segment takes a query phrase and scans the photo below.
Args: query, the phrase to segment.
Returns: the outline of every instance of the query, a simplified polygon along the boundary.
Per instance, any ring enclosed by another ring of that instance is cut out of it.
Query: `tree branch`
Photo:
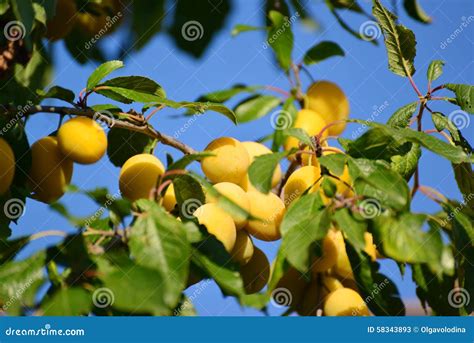
[[[133,122],[118,119],[114,118],[111,126],[125,129],[143,134],[155,139],[166,145],[176,148],[185,154],[192,154],[197,153],[197,151],[172,137],[158,131],[144,121],[142,122],[137,121]],[[112,120],[109,116],[105,115],[99,111],[95,111],[89,108],[83,109],[71,107],[52,106],[48,106],[34,105],[36,106],[24,107],[21,112],[22,116],[26,116],[41,113],[53,113],[61,115],[68,115],[68,114],[87,117],[97,119],[108,123]],[[13,118],[18,115],[18,109],[13,106],[7,105],[0,105],[0,115],[6,116],[10,118]]]

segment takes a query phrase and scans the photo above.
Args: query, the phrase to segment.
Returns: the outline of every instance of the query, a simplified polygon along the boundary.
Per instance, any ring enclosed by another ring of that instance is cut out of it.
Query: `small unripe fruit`
[[[286,183],[284,187],[284,193],[285,205],[287,206],[291,204],[291,202],[302,196],[305,191],[309,189],[309,193],[319,188],[320,182],[316,182],[321,178],[321,171],[319,166],[304,166],[291,174]]]
[[[330,293],[326,298],[324,306],[324,315],[329,316],[368,316],[369,312],[367,306],[362,298],[358,293],[351,289],[347,288],[341,288],[337,290]]]
[[[260,143],[251,141],[245,141],[247,142],[242,142],[242,144],[248,152],[250,159],[250,165],[254,161],[256,157],[267,154],[271,154],[273,152],[264,145]],[[282,173],[280,165],[277,165],[274,171],[271,184],[272,188],[277,186],[280,181],[282,177]],[[247,173],[241,184],[242,188],[246,191],[258,191],[251,183]]]
[[[242,266],[240,270],[244,285],[245,290],[247,294],[252,294],[258,292],[265,287],[269,280],[270,274],[270,267],[269,262],[265,254],[259,248],[255,247],[253,256],[248,263]]]
[[[253,256],[254,252],[254,246],[251,238],[245,230],[241,230],[237,232],[235,244],[233,249],[231,253],[233,260],[243,265],[247,264]]]
[[[215,203],[208,203],[199,207],[193,214],[198,220],[200,224],[205,226],[208,232],[216,237],[224,246],[227,252],[231,253],[236,241],[236,228],[233,219]]]
[[[86,117],[75,117],[62,125],[58,132],[58,140],[59,146],[63,154],[75,162],[82,164],[91,164],[100,160],[105,153],[107,148],[107,138],[105,133],[101,126],[98,123],[91,119]]]
[[[175,195],[174,188],[173,184],[171,183],[166,190],[164,195],[162,199],[162,205],[168,212],[173,210],[175,206],[177,203]]]
[[[54,17],[53,17],[47,21],[47,26],[46,37],[51,41],[55,41],[63,38],[69,34],[75,23],[77,10],[75,0],[58,0],[56,3],[56,11]]]
[[[242,209],[248,213],[250,207],[248,198],[246,192],[242,188],[235,184],[228,182],[221,182],[213,186],[220,194],[224,196],[230,200]],[[240,229],[244,227],[247,223],[247,215],[230,214],[235,223],[236,229]],[[217,203],[218,199],[209,195],[208,194],[207,199],[208,202]]]
[[[9,144],[2,138],[0,138],[0,167],[1,165],[0,174],[0,196],[6,193],[10,187],[12,183],[14,177],[15,171],[15,158],[14,153]]]
[[[214,183],[225,182],[240,184],[247,172],[250,163],[250,159],[246,149],[238,140],[228,137],[221,137],[213,141],[206,147],[205,151],[216,155],[203,158],[201,162],[201,166],[204,173],[209,180]]]
[[[278,240],[281,236],[279,229],[281,221],[285,212],[285,206],[283,202],[279,197],[272,193],[265,194],[255,191],[251,191],[247,193],[250,205],[250,214],[257,219],[249,220],[246,229],[250,234],[259,239],[266,241],[271,241]]]
[[[329,124],[336,121],[348,119],[350,110],[349,101],[340,87],[333,82],[325,81],[320,81],[313,84],[308,88],[305,107],[316,112],[320,113],[327,123]],[[329,135],[334,136],[340,135],[344,130],[346,126],[346,122],[341,122],[328,128]]]
[[[73,162],[62,154],[59,148],[57,137],[48,136],[41,139],[36,142],[31,146],[32,162],[30,177],[30,185],[34,194],[34,198],[45,203],[50,203],[55,201],[61,197],[65,192],[65,188],[70,182],[73,170]]]
[[[119,179],[119,187],[122,195],[132,201],[135,201],[142,198],[148,199],[152,190],[156,188],[159,177],[163,174],[165,169],[160,160],[153,155],[149,154],[140,154],[129,158],[121,168]]]
[[[316,258],[313,262],[311,268],[314,273],[323,272],[331,268],[336,264],[338,251],[336,244],[330,234],[323,239],[322,248],[322,256]]]
[[[311,110],[305,109],[301,109],[297,114],[296,119],[294,124],[294,128],[299,128],[304,130],[310,136],[314,136],[320,133],[323,128],[328,124],[320,113]],[[293,137],[288,137],[284,144],[284,149],[288,151],[293,148],[298,148],[299,142],[297,138]],[[321,134],[321,138],[326,138],[328,135],[328,131],[326,130]]]

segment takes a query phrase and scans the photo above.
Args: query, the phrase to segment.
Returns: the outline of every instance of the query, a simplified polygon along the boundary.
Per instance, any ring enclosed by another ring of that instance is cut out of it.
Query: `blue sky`
[[[178,50],[167,35],[159,34],[141,51],[127,57],[124,68],[113,75],[144,75],[157,81],[164,87],[170,100],[194,100],[203,93],[226,88],[238,83],[253,85],[272,85],[289,90],[289,85],[283,74],[275,67],[270,51],[263,48],[264,34],[257,32],[245,33],[233,39],[229,33],[235,24],[262,25],[261,1],[234,1],[234,10],[225,27],[216,37],[202,58],[197,60]],[[314,78],[330,80],[339,84],[349,97],[352,117],[362,119],[374,118],[384,123],[396,109],[417,99],[407,80],[387,70],[386,52],[382,42],[378,47],[354,38],[340,28],[325,6],[319,2],[311,2],[310,9],[322,24],[321,31],[310,31],[299,23],[293,28],[295,36],[294,60],[300,61],[305,51],[321,40],[336,40],[345,51],[346,56],[331,59],[309,68]],[[422,92],[426,91],[426,69],[432,59],[446,60],[445,72],[438,82],[473,83],[474,79],[474,16],[474,4],[468,0],[424,1],[420,2],[433,18],[432,25],[423,25],[409,18],[401,11],[400,21],[414,31],[418,41],[416,63],[417,71],[414,78]],[[236,127],[226,118],[214,113],[207,113],[193,122],[179,139],[197,149],[202,149],[214,138],[225,135],[242,140],[255,140],[271,132],[269,116]],[[195,305],[200,315],[259,315],[257,311],[242,308],[231,298],[224,299],[216,285],[208,283],[190,287],[187,295],[193,295]],[[28,199],[25,215],[14,228],[14,237],[46,230],[75,231],[67,222],[50,211],[47,206]],[[421,163],[421,183],[435,188],[449,197],[460,198],[449,162],[424,151]],[[85,86],[87,78],[96,66],[92,63],[84,66],[78,65],[72,60],[62,44],[55,45],[56,70],[54,84],[72,89],[76,94]],[[75,166],[72,183],[86,189],[106,186],[112,195],[118,192],[118,170],[105,158],[93,166]],[[29,121],[27,132],[31,143],[55,130],[57,125],[57,115],[36,115]],[[152,121],[156,128],[171,135],[186,124],[189,118],[176,117],[177,111],[166,109],[156,114]],[[397,283],[404,298],[412,299],[416,296],[409,271],[403,281],[394,262],[382,261],[382,270]],[[75,215],[91,215],[98,207],[83,196],[67,194],[62,200]],[[437,211],[437,206],[419,192],[413,203],[414,211]],[[41,247],[57,242],[56,238],[45,238],[33,242],[19,257],[25,257]],[[270,260],[274,259],[278,244],[254,241],[265,251]],[[363,17],[343,12],[343,17],[356,29],[365,21]],[[163,161],[166,151],[177,157],[181,154],[168,147],[158,146],[156,153]],[[457,108],[438,102],[432,109],[448,114]],[[120,40],[120,31],[107,39],[106,46],[114,47]],[[343,136],[349,138],[357,133],[357,125],[349,124]],[[100,96],[90,97],[92,103],[110,102]],[[464,130],[466,137],[473,137],[472,125]],[[431,126],[430,119],[426,115],[424,127]],[[462,27],[463,22],[468,24],[461,33],[454,33]],[[449,36],[455,36],[451,43],[445,43]],[[277,314],[280,310],[270,308],[270,313]],[[310,81],[302,75],[306,88]],[[368,8],[369,1],[360,1]],[[196,163],[193,168],[200,170]]]

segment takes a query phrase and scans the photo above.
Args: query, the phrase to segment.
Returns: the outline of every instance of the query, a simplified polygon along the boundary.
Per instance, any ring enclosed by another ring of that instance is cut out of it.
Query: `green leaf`
[[[147,151],[154,141],[152,138],[141,133],[135,132],[121,128],[113,127],[109,130],[108,137],[108,141],[107,152],[109,159],[115,166],[120,167],[131,157],[149,151]]]
[[[228,89],[220,90],[205,94],[199,97],[197,101],[202,102],[208,101],[213,102],[220,103],[224,102],[241,93],[253,93],[257,90],[263,88],[262,86],[247,86],[240,84],[238,84]]]
[[[310,65],[313,64],[318,63],[328,58],[336,56],[345,56],[345,54],[341,47],[336,43],[329,41],[324,41],[317,44],[312,47],[306,52],[303,60],[306,65]]]
[[[291,56],[293,48],[293,34],[291,28],[291,20],[278,11],[272,10],[269,13],[269,18],[272,24],[268,32],[267,39],[267,43],[271,46],[282,69],[288,71],[292,62]]]
[[[283,130],[283,136],[286,137],[290,136],[296,138],[301,142],[310,147],[314,150],[315,148],[315,144],[313,140],[304,129],[298,128],[290,128]]]
[[[42,99],[51,98],[62,100],[74,105],[74,101],[75,97],[74,93],[70,90],[59,86],[53,86],[47,92],[39,91],[36,92],[40,95]]]
[[[29,307],[33,306],[35,299],[35,295],[38,288],[44,281],[44,269],[46,262],[46,255],[44,251],[41,251],[24,260],[18,261],[12,261],[0,266],[0,304],[7,307],[7,313],[19,315],[20,308],[24,306]]]
[[[256,95],[245,99],[238,104],[234,109],[234,113],[235,113],[238,123],[242,123],[250,121],[257,119],[266,115],[275,108],[280,105],[281,101],[280,99],[274,96],[268,95]]]
[[[411,118],[413,117],[415,111],[418,106],[418,102],[413,102],[411,103],[406,105],[397,110],[389,119],[386,124],[394,128],[404,128],[408,126]]]
[[[441,60],[433,60],[430,64],[427,71],[427,80],[431,82],[436,80],[437,79],[442,75],[443,71],[443,67],[445,64],[445,62]]]
[[[10,7],[9,1],[7,0],[0,0],[0,15],[1,15],[5,14]]]
[[[325,167],[333,174],[337,176],[339,176],[343,174],[344,168],[347,160],[347,156],[344,154],[329,154],[331,155],[326,155],[319,157],[318,156],[318,161],[321,165]]]
[[[271,189],[271,185],[274,171],[277,166],[282,159],[288,156],[288,152],[277,152],[279,153],[267,154],[257,156],[248,169],[248,173],[250,181],[255,188],[261,192],[267,194]]]
[[[212,156],[215,154],[208,152],[200,152],[198,153],[186,155],[177,161],[172,163],[168,168],[168,170],[171,170],[184,169],[190,164],[195,161],[198,161],[205,157]]]
[[[422,152],[419,144],[412,143],[409,151],[404,154],[400,155],[395,155],[391,157],[391,164],[390,162],[391,169],[398,173],[408,181],[411,177],[415,171]]]
[[[195,210],[205,203],[205,195],[201,185],[195,178],[190,175],[179,175],[173,178],[173,182],[174,190],[178,206],[180,217],[184,220],[188,220],[193,218],[193,214]]]
[[[132,8],[130,9],[131,19],[131,30],[134,35],[135,40],[130,40],[129,46],[124,47],[124,52],[130,51],[132,49],[137,51],[143,48],[162,28],[162,22],[165,17],[165,0],[157,0],[152,2],[134,1],[131,4]],[[127,20],[130,19],[127,15]]]
[[[365,243],[364,234],[367,228],[367,225],[365,221],[358,220],[352,216],[347,208],[343,208],[335,212],[333,217],[337,224],[339,229],[344,232],[347,238],[354,248],[358,251],[365,249]]]
[[[377,19],[384,35],[384,39],[386,46],[388,55],[389,69],[396,74],[403,77],[411,76],[415,73],[414,60],[416,53],[416,41],[413,32],[404,26],[397,24],[397,17],[383,6],[379,0],[374,0],[373,10],[373,14]]]
[[[458,128],[449,117],[444,116],[441,112],[433,112],[431,117],[436,129],[440,132],[446,129],[450,134],[455,145],[460,146],[464,149],[466,153],[472,153],[473,150],[469,143],[463,136]],[[453,119],[456,120],[455,116],[453,116]]]
[[[240,34],[240,33],[252,31],[262,31],[267,29],[264,27],[252,26],[250,25],[238,24],[234,26],[231,32],[231,35],[234,37]]]
[[[154,81],[145,77],[139,76],[126,76],[124,77],[119,77],[105,81],[104,83],[97,85],[97,88],[104,87],[104,89],[97,89],[95,92],[120,102],[127,103],[137,102],[142,103],[150,103],[159,101],[162,98],[167,97],[161,86]]]
[[[410,191],[406,181],[397,173],[390,169],[388,164],[381,161],[375,161],[359,158],[361,159],[350,159],[348,164],[351,177],[353,181],[355,190],[357,195],[363,195],[369,198],[374,199],[380,202],[380,206],[384,205],[392,208],[396,210],[408,209]]]
[[[405,9],[409,16],[418,21],[425,24],[430,23],[431,23],[432,19],[431,18],[423,9],[420,5],[418,1],[419,0],[404,0],[404,1],[403,5]]]
[[[164,209],[154,202],[146,200],[140,200],[139,204],[145,202],[148,209],[145,213],[142,213],[132,227],[129,242],[130,251],[136,263],[145,267],[156,270],[163,274],[164,278],[164,282],[161,286],[165,289],[165,301],[169,307],[175,307],[179,301],[180,294],[185,287],[188,276],[188,271],[190,255],[190,247],[183,224],[167,213]]]
[[[94,71],[89,77],[87,83],[87,90],[91,90],[95,87],[108,75],[114,71],[120,68],[124,67],[124,65],[122,61],[117,60],[113,60],[104,63],[97,67]]]
[[[452,165],[456,181],[459,189],[463,195],[464,198],[470,208],[474,208],[474,172],[472,168],[472,164],[468,163],[462,163],[460,164],[454,164]]]
[[[74,316],[87,315],[90,311],[92,307],[92,295],[84,289],[75,287],[77,288],[68,288],[60,289],[51,296],[48,296],[41,305],[41,308],[44,316]]]
[[[13,259],[19,252],[29,241],[29,237],[15,238],[17,239],[8,240],[0,239],[0,265],[1,265]]]
[[[454,92],[456,96],[457,103],[461,108],[463,110],[471,114],[474,114],[474,86],[470,85],[460,84],[450,84],[445,85],[446,88]]]
[[[372,262],[370,257],[364,251],[358,251],[346,242],[346,249],[354,275],[356,283],[361,294],[367,305],[373,314],[377,316],[401,316],[405,315],[405,308],[397,288],[395,284],[387,277],[383,274],[379,272],[379,266],[377,262]]]
[[[280,231],[282,235],[282,243],[281,248],[285,257],[295,268],[304,273],[307,272],[315,255],[311,250],[317,241],[323,239],[326,235],[329,229],[331,221],[330,211],[324,207],[321,198],[318,193],[309,193],[292,202],[283,219],[280,227]]]
[[[167,279],[171,277],[170,275],[165,275],[155,269],[145,267],[134,263],[128,259],[122,258],[118,260],[116,265],[110,265],[103,257],[98,263],[99,267],[99,277],[103,282],[106,289],[104,294],[109,294],[110,305],[119,310],[128,312],[132,314],[151,314],[156,316],[165,315],[170,315],[172,310],[168,305],[164,287],[159,287]]]
[[[437,263],[441,260],[442,242],[438,230],[427,232],[423,231],[423,225],[427,219],[425,214],[404,213],[399,218],[385,217],[380,217],[376,218],[374,227],[378,240],[382,243],[384,255],[394,259],[399,262],[414,263],[422,263],[433,264]]]
[[[35,18],[35,14],[32,1],[30,0],[25,0],[23,1],[12,1],[11,4],[13,12],[17,21],[19,21],[23,27],[21,30],[21,34],[25,35],[25,39],[28,41],[31,39],[30,34],[32,30]],[[18,25],[20,24],[15,24]]]

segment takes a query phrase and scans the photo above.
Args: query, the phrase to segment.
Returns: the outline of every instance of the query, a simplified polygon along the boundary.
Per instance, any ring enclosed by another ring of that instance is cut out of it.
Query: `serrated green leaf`
[[[364,221],[358,220],[352,216],[347,207],[339,210],[334,213],[333,217],[337,224],[339,229],[344,232],[347,238],[354,248],[358,251],[365,249],[365,243],[364,234],[367,228],[367,223]]]
[[[332,174],[338,176],[342,175],[347,160],[347,156],[344,154],[331,154],[327,155],[324,155],[320,157],[318,157],[318,162],[323,166],[327,168],[331,173]]]
[[[253,93],[258,90],[264,87],[260,86],[246,86],[241,84],[237,84],[230,88],[209,93],[203,95],[196,100],[199,102],[203,102],[208,101],[218,103],[224,102],[241,93]]]
[[[191,250],[183,224],[167,213],[164,209],[154,202],[142,199],[139,203],[148,202],[148,210],[144,213],[142,213],[132,227],[128,244],[135,263],[160,272],[165,276],[164,282],[161,286],[165,289],[165,303],[170,307],[175,307],[179,301],[180,294],[185,287],[188,276],[188,271],[190,255]],[[165,277],[170,275],[174,277]]]
[[[311,251],[311,247],[319,240],[323,239],[326,235],[331,223],[331,215],[329,210],[325,208],[318,193],[309,193],[292,202],[283,219],[280,227],[280,231],[282,235],[282,243],[281,248],[285,257],[295,268],[304,273],[308,271],[314,256]]]
[[[474,208],[474,172],[472,168],[472,164],[468,163],[462,163],[460,164],[454,164],[452,165],[456,181],[459,189],[463,195],[464,198],[470,208]]]
[[[117,60],[113,60],[104,63],[97,67],[94,71],[89,77],[87,81],[87,90],[91,90],[95,87],[108,75],[114,71],[120,68],[124,67],[124,65],[122,61]]]
[[[442,75],[443,71],[443,67],[445,63],[444,61],[440,60],[433,60],[430,64],[427,71],[427,78],[430,82],[434,81],[440,77]]]
[[[399,109],[391,116],[387,122],[387,126],[388,125],[394,128],[404,128],[408,126],[411,118],[413,117],[415,111],[418,106],[418,102],[414,102],[404,106]]]
[[[272,48],[275,54],[279,64],[283,70],[288,71],[290,67],[292,59],[291,57],[293,48],[293,35],[291,27],[291,23],[288,17],[277,11],[271,10],[268,15],[272,25],[271,26],[268,32],[267,38],[267,42]]]
[[[374,0],[373,11],[373,15],[376,17],[384,35],[384,39],[388,55],[389,69],[396,74],[405,77],[411,76],[415,73],[414,60],[416,53],[416,41],[413,32],[404,26],[397,24],[397,17],[383,6],[379,0]]]
[[[245,99],[238,104],[234,109],[234,112],[236,116],[238,123],[243,123],[257,119],[266,115],[275,108],[280,105],[281,101],[280,99],[274,96],[268,95],[256,95]]]
[[[206,203],[206,198],[201,185],[193,176],[189,175],[177,175],[173,180],[173,185],[180,216],[184,221],[193,218],[193,214],[195,210]]]
[[[307,65],[318,63],[322,61],[331,57],[338,56],[345,56],[345,54],[341,47],[336,43],[329,41],[324,41],[317,44],[312,47],[305,53],[303,61]]]
[[[279,153],[267,154],[257,156],[248,169],[248,173],[250,181],[255,188],[261,192],[267,194],[271,189],[271,185],[274,172],[275,169],[281,160],[287,156],[288,156],[288,152],[277,152]]]
[[[46,92],[40,91],[36,92],[40,95],[42,99],[51,98],[62,100],[74,105],[74,101],[75,97],[74,93],[70,90],[59,86],[53,86]]]
[[[130,158],[135,155],[146,152],[148,147],[153,143],[153,139],[141,133],[135,132],[122,128],[112,127],[108,133],[108,139],[107,154],[110,160],[115,166],[120,167]]]
[[[422,152],[419,144],[412,143],[409,151],[402,155],[395,155],[391,157],[391,161],[390,165],[392,170],[393,170],[399,174],[407,180],[409,180],[415,171]]]
[[[161,99],[167,97],[162,87],[154,81],[148,78],[140,76],[125,76],[111,79],[97,85],[97,88],[102,88],[95,91],[95,92],[120,102],[127,103],[137,102],[142,103],[151,103],[159,101]]]
[[[461,109],[471,114],[474,114],[474,86],[470,85],[460,84],[450,84],[445,85],[446,88],[454,92],[456,96],[456,100]]]

